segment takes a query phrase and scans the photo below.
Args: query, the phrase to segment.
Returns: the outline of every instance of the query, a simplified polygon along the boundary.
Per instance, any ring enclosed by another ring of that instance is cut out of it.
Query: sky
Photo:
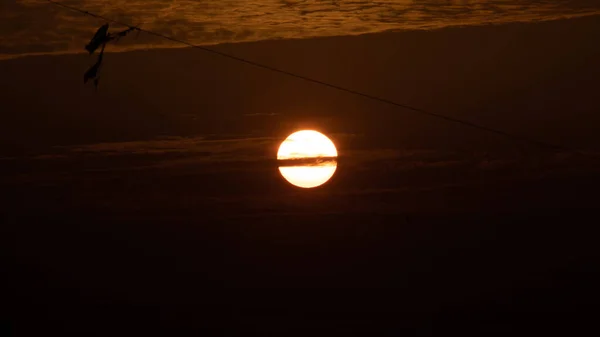
[[[600,6],[596,1],[588,0],[527,1],[513,0],[437,0],[345,1],[314,0],[298,1],[276,0],[250,1],[228,0],[206,0],[202,1],[168,0],[135,1],[125,0],[63,0],[64,4],[76,7],[132,25],[140,25],[144,28],[199,45],[287,38],[306,38],[324,36],[342,36],[395,30],[436,29],[459,25],[483,25],[516,22],[530,22],[591,15],[600,13]],[[0,6],[0,57],[5,58],[26,54],[79,52],[95,31],[103,22],[50,4],[44,0],[4,0]],[[136,40],[124,41],[110,50],[126,50],[159,47],[176,47],[174,43],[143,36]]]
[[[594,173],[594,164],[573,155],[573,149],[594,155],[600,146],[596,125],[600,117],[595,113],[599,50],[592,41],[598,38],[597,16],[585,18],[460,28],[452,27],[431,31],[389,32],[355,36],[292,40],[270,40],[214,46],[217,50],[395,101],[560,146],[565,149],[549,153],[530,144],[393,107],[199,51],[186,49],[154,50],[107,54],[98,92],[80,81],[83,73],[96,58],[83,54],[22,57],[0,61],[0,82],[5,89],[0,94],[4,107],[0,149],[6,183],[15,188],[22,182],[42,194],[46,185],[68,192],[60,183],[68,166],[87,177],[88,170],[111,176],[120,172],[156,171],[164,168],[177,176],[178,170],[206,175],[217,170],[225,182],[241,170],[246,178],[256,169],[255,184],[225,184],[226,188],[189,190],[193,197],[224,205],[234,199],[241,211],[248,205],[271,212],[278,209],[271,204],[283,202],[280,192],[292,199],[285,203],[294,209],[294,191],[277,173],[275,159],[277,146],[291,133],[304,128],[315,129],[331,137],[338,147],[341,162],[331,183],[337,194],[362,196],[369,201],[354,210],[367,213],[369,209],[396,210],[397,204],[377,201],[378,192],[404,197],[412,189],[442,191],[451,186],[476,186],[481,178],[472,171],[487,175],[493,184],[560,173],[572,176]],[[406,210],[450,210],[444,197],[433,203],[405,202]],[[477,196],[456,198],[455,208],[478,209]],[[35,207],[68,209],[72,204],[59,200]],[[509,198],[486,207],[502,209],[504,203],[528,207]],[[155,204],[125,195],[129,202],[139,202],[139,207],[154,208]],[[115,191],[106,202],[118,208],[121,196]],[[333,203],[329,212],[345,213],[345,203]],[[69,197],[93,207],[94,199],[79,198],[76,193]],[[559,205],[563,197],[539,202]],[[345,176],[353,183],[335,182]],[[351,179],[354,169],[363,178]],[[334,193],[326,185],[320,193]],[[569,159],[582,165],[569,167]],[[167,194],[154,202],[170,200]],[[276,189],[262,191],[259,186]]]
[[[600,18],[592,1],[512,2],[443,1],[417,2],[304,1],[288,2],[173,1],[161,7],[158,2],[70,1],[111,16],[201,43],[213,44],[215,50],[411,106],[561,146],[550,149],[406,110],[190,48],[149,48],[164,45],[162,40],[130,36],[107,48],[98,91],[83,82],[83,74],[97,58],[79,50],[100,22],[36,2],[0,1],[0,53],[10,56],[0,61],[0,258],[4,275],[0,279],[0,328],[21,336],[38,336],[51,330],[65,336],[203,335],[324,336],[455,335],[470,336],[571,334],[598,328],[585,305],[593,303],[597,278],[600,171],[600,113],[597,96],[600,91]],[[316,189],[298,189],[284,180],[278,171],[277,148],[289,134],[302,129],[316,129],[332,139],[339,155],[333,179]],[[145,48],[127,51],[136,42]]]

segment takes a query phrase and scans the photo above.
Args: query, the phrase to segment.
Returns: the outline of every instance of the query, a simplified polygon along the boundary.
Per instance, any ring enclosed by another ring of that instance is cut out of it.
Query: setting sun
[[[304,188],[310,188],[320,186],[329,180],[333,175],[337,166],[336,160],[331,160],[337,157],[337,151],[335,146],[331,140],[324,135],[316,131],[310,130],[304,130],[293,133],[284,140],[280,146],[277,155],[277,159],[291,164],[287,165],[280,165],[279,169],[281,174],[287,181],[296,186]]]

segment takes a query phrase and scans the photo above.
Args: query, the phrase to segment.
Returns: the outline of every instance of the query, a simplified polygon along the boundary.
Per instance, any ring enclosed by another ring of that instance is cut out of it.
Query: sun
[[[321,133],[313,130],[303,130],[294,133],[287,137],[280,145],[277,155],[280,164],[279,170],[282,175],[287,181],[296,186],[304,188],[311,188],[319,186],[325,183],[332,177],[336,170],[337,166],[337,150],[333,142],[327,137]]]

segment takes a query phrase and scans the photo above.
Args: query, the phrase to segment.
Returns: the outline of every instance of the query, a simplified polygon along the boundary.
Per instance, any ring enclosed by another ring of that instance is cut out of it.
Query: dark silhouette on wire
[[[139,35],[139,27],[135,27],[131,26],[127,29],[117,33],[112,34],[108,33],[109,24],[107,23],[99,28],[89,43],[84,47],[91,55],[99,46],[103,46],[114,39],[116,43],[120,38],[126,36],[130,31],[137,30]]]
[[[191,43],[186,41],[157,32],[134,27],[130,25],[103,16],[52,0],[45,0],[54,5],[55,5],[90,16],[131,28],[134,28],[143,32],[210,53],[260,68],[320,85],[390,105],[432,117],[467,126],[484,131],[522,142],[532,144],[541,148],[556,150],[560,150],[573,151],[562,146],[540,141],[534,139],[478,124],[465,120],[432,112],[426,110],[395,102],[391,100],[329,83],[260,63]]]
[[[108,32],[109,24],[105,24],[98,29],[95,34],[92,38],[90,42],[85,46],[85,48],[91,55],[101,44],[104,47],[107,41],[108,37]]]
[[[84,75],[84,84],[85,84],[91,79],[93,79],[96,90],[97,90],[99,82],[99,75],[98,73],[102,65],[103,55],[105,47],[105,44],[103,44],[97,62],[88,69]]]
[[[139,35],[139,27],[135,27],[131,26],[127,29],[117,33],[112,34],[108,32],[109,24],[107,23],[100,27],[96,32],[90,41],[85,47],[91,56],[101,45],[102,47],[100,54],[96,63],[89,68],[84,75],[84,85],[91,79],[93,79],[96,90],[98,89],[99,79],[98,73],[102,65],[104,49],[105,49],[107,43],[114,40],[116,42],[122,37],[126,36],[130,31],[137,30]]]

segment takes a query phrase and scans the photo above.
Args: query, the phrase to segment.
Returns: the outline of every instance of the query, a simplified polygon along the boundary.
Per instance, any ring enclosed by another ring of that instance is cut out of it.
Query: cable
[[[401,108],[432,117],[459,124],[499,135],[508,138],[532,144],[542,148],[546,148],[556,150],[568,150],[565,147],[537,140],[527,137],[496,129],[457,118],[427,111],[426,110],[395,102],[391,100],[329,83],[260,63],[198,45],[160,33],[136,27],[137,30],[178,43],[223,57],[227,58],[253,66],[327,87],[340,91],[359,96],[375,101]],[[55,5],[90,16],[131,28],[134,26],[84,10],[52,0],[45,0],[49,3]]]

